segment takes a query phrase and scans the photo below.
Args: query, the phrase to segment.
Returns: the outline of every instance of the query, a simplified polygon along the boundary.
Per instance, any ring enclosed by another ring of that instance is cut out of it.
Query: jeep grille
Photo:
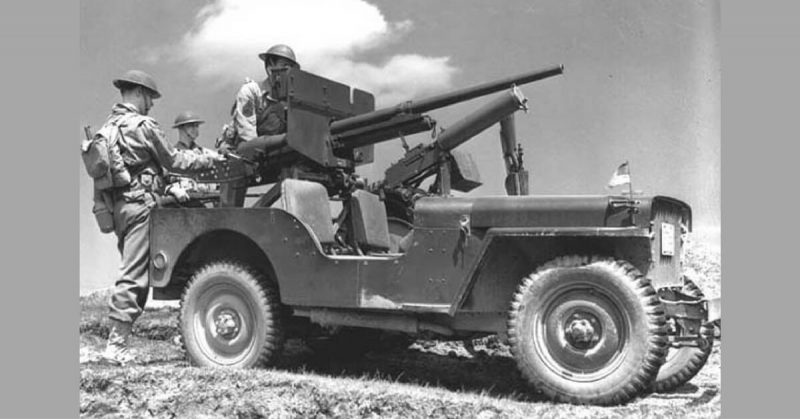
[[[653,200],[652,219],[650,224],[652,241],[651,246],[652,270],[649,275],[657,287],[678,285],[682,284],[681,275],[681,261],[683,242],[683,236],[686,232],[688,220],[684,219],[684,212],[680,206],[672,202],[660,200]]]

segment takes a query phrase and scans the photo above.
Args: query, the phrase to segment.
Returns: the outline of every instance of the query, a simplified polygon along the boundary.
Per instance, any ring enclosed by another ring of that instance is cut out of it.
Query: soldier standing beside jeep
[[[205,121],[192,111],[184,111],[177,115],[174,121],[173,128],[178,130],[178,140],[175,144],[175,148],[179,150],[188,150],[198,154],[209,156],[217,159],[218,153],[212,150],[199,145],[196,141],[199,136],[199,126],[205,122]],[[188,192],[196,192],[207,193],[216,191],[218,186],[215,184],[198,184],[188,177],[176,175],[174,176],[168,176],[170,183],[182,188]],[[191,201],[183,206],[191,207],[205,207],[202,203]]]
[[[207,150],[195,142],[199,135],[199,126],[206,122],[193,112],[191,111],[184,111],[177,115],[174,122],[173,128],[178,130],[178,140],[174,147],[180,150],[192,150],[201,154]]]
[[[118,248],[121,254],[120,274],[109,302],[111,326],[106,348],[102,355],[102,360],[116,364],[125,364],[134,358],[128,353],[127,346],[133,323],[141,314],[147,299],[149,288],[148,266],[149,262],[149,222],[150,212],[162,195],[171,194],[180,200],[187,198],[186,193],[178,188],[164,188],[163,174],[169,169],[193,171],[209,168],[213,165],[213,157],[176,149],[170,145],[156,121],[147,115],[153,104],[153,100],[161,97],[153,77],[141,71],[131,70],[112,82],[119,89],[122,97],[121,102],[114,105],[108,118],[101,131],[117,130],[119,134],[119,147],[125,167],[119,169],[127,171],[130,176],[130,183],[107,190],[113,204],[113,214],[114,230],[118,238]]]

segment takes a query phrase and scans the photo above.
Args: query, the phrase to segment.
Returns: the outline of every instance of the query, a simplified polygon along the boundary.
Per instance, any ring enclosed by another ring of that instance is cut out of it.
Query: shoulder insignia
[[[252,101],[248,100],[244,105],[242,108],[242,114],[246,117],[251,117],[254,113],[254,105]]]

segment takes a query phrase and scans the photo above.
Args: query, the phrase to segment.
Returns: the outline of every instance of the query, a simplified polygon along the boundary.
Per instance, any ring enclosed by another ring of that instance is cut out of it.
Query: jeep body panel
[[[504,313],[520,279],[548,260],[563,254],[595,254],[625,259],[650,276],[660,266],[674,270],[681,267],[672,259],[659,265],[650,224],[651,214],[673,214],[663,220],[690,217],[687,206],[679,201],[660,197],[640,199],[631,226],[631,214],[625,198],[604,196],[506,196],[473,198],[422,198],[417,202],[411,247],[403,254],[381,254],[374,256],[341,256],[327,255],[308,226],[286,211],[276,208],[243,208],[155,209],[151,216],[151,285],[158,290],[185,279],[176,268],[191,260],[192,244],[204,238],[237,236],[252,243],[266,259],[279,286],[281,301],[289,306],[436,313],[453,316],[459,313]],[[680,275],[668,277],[660,281],[666,284],[679,282]]]

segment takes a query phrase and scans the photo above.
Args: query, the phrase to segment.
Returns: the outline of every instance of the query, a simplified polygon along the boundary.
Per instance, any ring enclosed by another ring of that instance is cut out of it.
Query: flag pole
[[[631,221],[635,226],[635,202],[633,193],[632,182],[632,176],[631,167],[627,159],[625,163],[628,169],[629,183],[628,181],[629,187],[629,191],[631,204],[629,209]]]
[[[629,191],[631,199],[633,199],[632,177],[632,173],[630,167],[629,161],[625,160],[627,161],[625,163],[628,168],[628,172],[629,180],[628,185],[629,183]]]

